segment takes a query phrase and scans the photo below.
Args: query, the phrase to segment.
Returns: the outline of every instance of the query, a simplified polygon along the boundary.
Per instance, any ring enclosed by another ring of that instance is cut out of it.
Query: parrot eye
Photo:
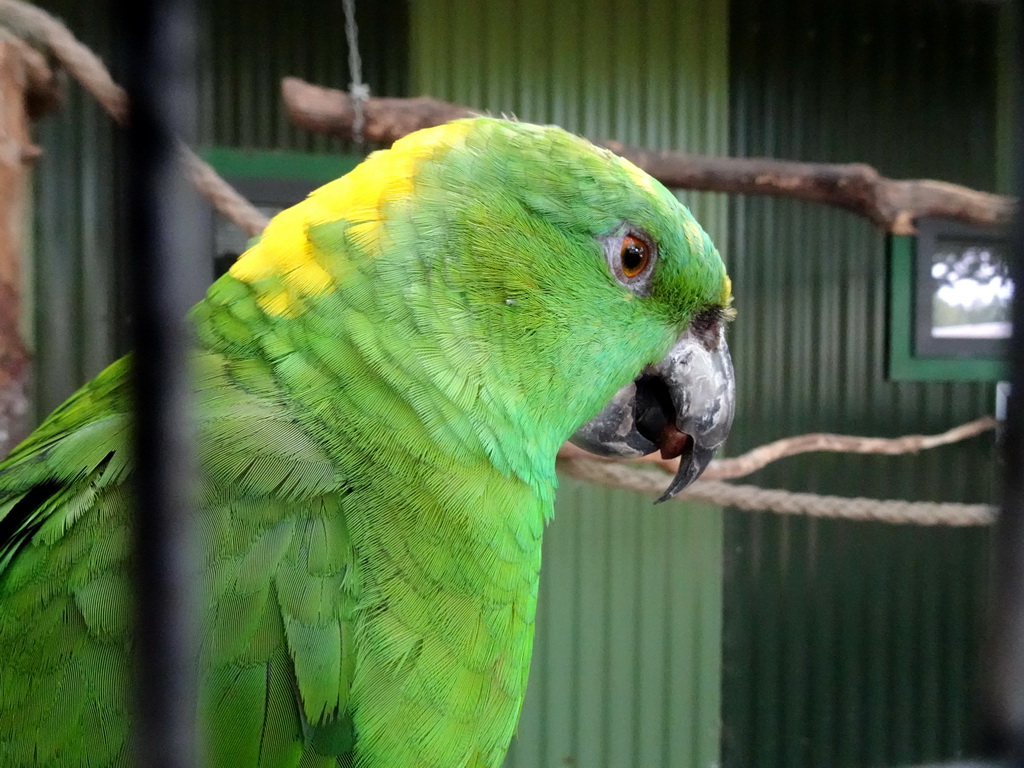
[[[626,228],[605,237],[603,243],[610,269],[618,282],[637,295],[648,296],[650,292],[650,281],[656,257],[656,249],[652,240],[648,235],[634,228]]]
[[[623,274],[628,278],[635,278],[645,269],[650,260],[650,250],[647,243],[632,235],[626,235],[623,239],[620,254],[620,258]]]

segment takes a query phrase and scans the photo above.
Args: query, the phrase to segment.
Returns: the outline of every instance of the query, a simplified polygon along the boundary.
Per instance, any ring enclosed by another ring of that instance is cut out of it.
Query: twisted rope
[[[961,527],[989,525],[994,522],[997,511],[993,506],[978,504],[938,503],[827,496],[733,484],[721,481],[699,480],[674,498],[683,500],[698,501],[750,511],[770,511],[774,513],[859,521],[875,521],[900,524],[956,526]],[[558,460],[558,466],[564,473],[585,481],[609,487],[627,489],[654,496],[660,496],[669,480],[664,473],[642,469],[623,463],[604,462],[598,459],[573,458]]]
[[[180,143],[178,148],[180,160],[183,164],[186,175],[198,192],[205,197],[218,212],[245,232],[250,238],[261,234],[269,220],[253,205],[215,171],[211,165],[203,160],[187,145]]]
[[[63,66],[68,73],[96,98],[106,112],[117,122],[122,125],[126,122],[128,113],[128,101],[126,93],[112,78],[99,57],[83,44],[58,20],[42,9],[18,0],[0,0],[0,23],[13,33],[35,46],[51,53]]]

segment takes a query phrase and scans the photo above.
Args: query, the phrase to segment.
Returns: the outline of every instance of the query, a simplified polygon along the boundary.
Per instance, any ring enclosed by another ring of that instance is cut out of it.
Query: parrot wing
[[[244,387],[244,372],[210,352],[198,356],[202,481],[196,527],[202,554],[195,571],[202,603],[201,687],[199,705],[207,763],[212,766],[333,765],[350,750],[353,734],[347,703],[354,660],[349,620],[357,582],[344,513],[346,486],[320,448],[267,386]],[[0,765],[126,765],[131,759],[133,588],[130,418],[128,414],[129,360],[114,364],[55,411],[0,467],[0,645],[8,654],[0,666]]]

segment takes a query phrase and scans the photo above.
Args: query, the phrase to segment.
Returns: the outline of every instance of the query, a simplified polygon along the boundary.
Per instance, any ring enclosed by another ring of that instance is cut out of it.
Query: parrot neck
[[[377,324],[369,335],[357,319],[346,326],[346,339],[332,342],[354,365],[337,378],[337,386],[307,393],[335,409],[337,430],[351,433],[356,428],[362,441],[377,441],[382,455],[404,454],[418,463],[431,477],[451,477],[455,472],[495,473],[515,485],[522,484],[550,511],[556,486],[555,461],[557,451],[575,426],[571,409],[553,407],[550,413],[531,412],[529,404],[538,398],[525,396],[522,389],[528,386],[495,356],[481,360],[468,358],[462,350],[433,349],[434,340],[418,337],[415,328],[394,324],[390,333],[381,333]]]
[[[500,403],[501,393],[482,386],[452,387],[457,370],[430,367],[426,358],[407,354],[416,342],[414,335],[368,333],[354,320],[348,338],[332,340],[331,366],[346,358],[354,366],[331,386],[306,386],[297,396],[305,402],[299,410],[332,455],[347,486],[346,521],[356,558],[353,580],[360,585],[358,607],[354,616],[357,659],[350,697],[361,767],[390,768],[399,765],[457,765],[479,768],[498,767],[513,735],[525,693],[532,648],[543,530],[554,503],[556,438],[529,424],[514,422]],[[289,366],[277,365],[278,379],[289,374]]]

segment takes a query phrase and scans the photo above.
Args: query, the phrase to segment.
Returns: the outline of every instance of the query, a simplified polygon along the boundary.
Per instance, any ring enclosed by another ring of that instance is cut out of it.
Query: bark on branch
[[[389,144],[410,133],[457,119],[482,114],[461,106],[452,104],[428,97],[408,98],[382,98],[372,97],[365,102],[363,134],[372,143]],[[292,120],[297,126],[309,131],[351,137],[354,120],[353,104],[349,94],[341,90],[313,85],[295,77],[285,77],[282,81],[282,94]]]
[[[30,116],[58,93],[52,73],[42,54],[0,27],[0,455],[4,455],[26,433],[27,393],[30,359],[20,333],[22,251],[24,246],[26,212],[28,205],[28,183],[31,164],[41,151],[31,140]]]
[[[1008,226],[1015,207],[1015,199],[936,180],[894,180],[883,177],[873,167],[860,163],[839,164],[809,163],[763,158],[708,157],[634,148],[612,140],[598,143],[635,163],[670,188],[788,197],[826,203],[864,216],[892,234],[914,234],[914,220],[926,216],[937,216],[985,226]],[[372,98],[365,103],[365,137],[375,143],[390,143],[413,131],[455,119],[481,113],[468,108],[426,97],[410,99]],[[289,76],[282,81],[282,95],[295,125],[314,132],[351,136],[354,115],[351,98],[344,91],[316,86]]]

